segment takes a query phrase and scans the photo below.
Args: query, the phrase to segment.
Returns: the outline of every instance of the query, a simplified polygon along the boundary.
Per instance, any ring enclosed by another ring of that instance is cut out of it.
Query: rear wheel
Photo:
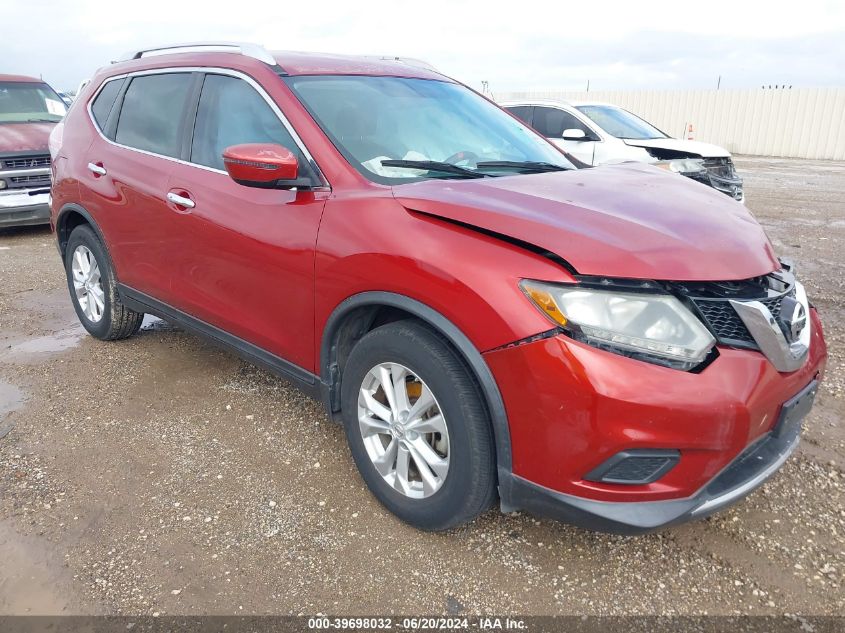
[[[115,340],[125,338],[137,332],[143,320],[144,314],[131,310],[122,304],[117,292],[117,284],[110,261],[102,244],[92,229],[86,225],[79,225],[72,231],[67,244],[65,265],[69,291],[78,317],[85,328],[90,334],[102,340]]]
[[[495,464],[492,434],[485,408],[474,380],[456,353],[436,332],[414,321],[401,321],[377,328],[363,337],[352,351],[343,372],[342,405],[345,429],[353,457],[363,478],[380,502],[406,522],[424,530],[442,530],[470,520],[491,506],[495,496]]]

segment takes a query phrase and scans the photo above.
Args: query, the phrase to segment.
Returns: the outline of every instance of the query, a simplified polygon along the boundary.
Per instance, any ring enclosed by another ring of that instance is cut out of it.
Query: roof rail
[[[393,61],[435,72],[439,72],[433,65],[425,61],[419,59],[407,57],[386,55],[374,55],[370,56],[364,56],[368,58],[383,61]]]
[[[235,53],[251,57],[272,66],[278,65],[273,57],[263,46],[251,43],[216,41],[197,42],[168,45],[128,52],[112,63],[114,63],[158,55],[192,52],[226,52]]]

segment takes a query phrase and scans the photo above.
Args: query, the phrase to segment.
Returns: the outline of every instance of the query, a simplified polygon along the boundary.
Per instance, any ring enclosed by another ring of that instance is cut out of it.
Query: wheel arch
[[[465,334],[445,316],[423,303],[407,296],[385,291],[372,291],[358,294],[348,298],[338,305],[329,317],[323,330],[320,353],[320,371],[322,396],[330,416],[335,417],[340,410],[340,387],[342,379],[342,365],[355,342],[370,330],[378,319],[390,321],[399,318],[413,317],[427,324],[445,338],[461,356],[477,382],[490,416],[496,450],[497,467],[500,481],[511,473],[511,447],[509,427],[503,400],[495,379],[482,355]]]
[[[80,205],[72,203],[68,203],[62,207],[57,216],[55,224],[55,228],[60,254],[64,260],[68,240],[73,229],[82,224],[88,224],[96,234],[110,259],[111,259],[107,243],[99,226],[89,212]]]

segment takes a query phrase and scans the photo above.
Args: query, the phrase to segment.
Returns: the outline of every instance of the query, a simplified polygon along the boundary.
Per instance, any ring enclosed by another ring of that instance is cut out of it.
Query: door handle
[[[167,197],[168,201],[178,206],[186,208],[195,208],[195,202],[189,198],[182,196],[172,192],[168,192]]]
[[[103,176],[107,174],[107,170],[100,164],[89,162],[87,167],[91,172],[97,176]]]

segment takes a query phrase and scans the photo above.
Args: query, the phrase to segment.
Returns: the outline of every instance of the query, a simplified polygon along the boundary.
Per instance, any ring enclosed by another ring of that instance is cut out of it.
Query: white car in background
[[[530,101],[507,101],[499,104],[570,154],[588,165],[597,165],[630,161],[651,163],[707,184],[740,202],[744,201],[742,180],[736,173],[730,153],[718,146],[690,140],[675,139],[628,111],[613,105],[595,102]]]

